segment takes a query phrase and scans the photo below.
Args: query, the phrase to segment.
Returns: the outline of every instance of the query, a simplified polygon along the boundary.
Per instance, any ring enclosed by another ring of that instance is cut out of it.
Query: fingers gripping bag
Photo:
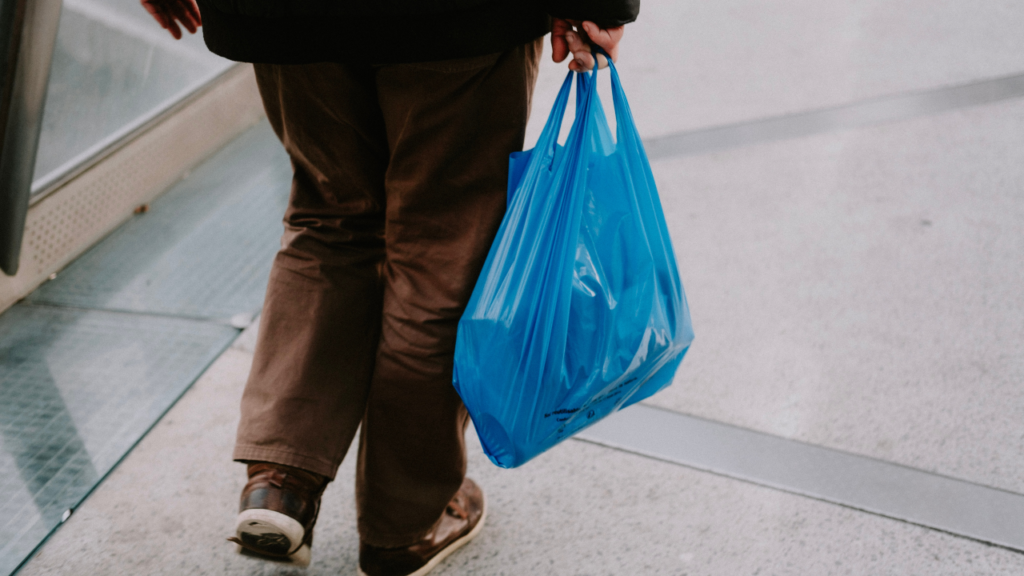
[[[471,416],[485,452],[493,463],[504,468],[516,467],[613,412],[648,397],[669,385],[693,338],[689,312],[653,176],[613,63],[610,68],[617,130],[613,140],[596,88],[597,71],[576,75],[576,115],[564,147],[557,143],[575,72],[567,75],[535,149],[511,155],[508,208],[457,330],[453,382]]]

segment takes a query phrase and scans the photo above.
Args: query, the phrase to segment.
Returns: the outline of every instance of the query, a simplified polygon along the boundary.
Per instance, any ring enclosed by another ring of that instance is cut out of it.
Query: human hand
[[[590,43],[600,46],[610,55],[613,61],[617,61],[618,51],[618,45],[624,33],[624,27],[620,26],[612,28],[602,29],[593,22],[587,21],[566,20],[553,17],[551,42],[552,48],[552,58],[557,64],[565,60],[569,53],[573,54],[573,59],[569,64],[569,69],[578,72],[593,69],[595,55],[592,53]],[[596,54],[601,69],[607,66],[607,60],[602,54]]]
[[[168,30],[175,39],[180,39],[182,35],[178,22],[193,35],[202,24],[200,13],[194,0],[140,0],[142,5],[150,14],[164,29]]]

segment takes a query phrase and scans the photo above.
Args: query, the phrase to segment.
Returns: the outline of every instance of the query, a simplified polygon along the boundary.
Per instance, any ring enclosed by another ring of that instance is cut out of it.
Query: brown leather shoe
[[[266,462],[248,464],[248,481],[240,496],[240,511],[236,523],[236,536],[228,539],[239,544],[241,553],[300,566],[308,566],[311,556],[312,531],[318,514],[322,494],[329,480],[323,476],[297,468]]]
[[[471,480],[467,478],[449,504],[441,518],[429,534],[413,545],[400,548],[382,548],[360,543],[359,576],[424,576],[445,558],[475,537],[483,527],[486,515],[485,497],[481,489]]]

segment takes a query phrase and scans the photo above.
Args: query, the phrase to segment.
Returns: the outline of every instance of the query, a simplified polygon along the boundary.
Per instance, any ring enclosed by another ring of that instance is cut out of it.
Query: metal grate
[[[0,315],[0,427],[3,443],[0,452],[0,575],[10,573],[60,524],[65,515],[96,485],[239,333],[223,322],[241,314],[249,318],[261,306],[269,268],[278,245],[291,177],[289,160],[265,121],[219,151],[153,203],[149,211],[134,217],[21,304]],[[54,227],[89,215],[49,212]],[[38,245],[40,253],[52,249]]]
[[[120,459],[238,334],[230,327],[183,319],[22,305],[15,306],[0,317],[0,432],[3,440],[0,463],[0,574],[10,573]]]

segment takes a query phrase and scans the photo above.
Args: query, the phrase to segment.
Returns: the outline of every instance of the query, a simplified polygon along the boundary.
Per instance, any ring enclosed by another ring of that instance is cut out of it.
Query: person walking
[[[326,0],[172,0],[140,0],[153,17],[176,38],[204,26],[208,49],[233,61],[252,62],[269,122],[289,155],[294,173],[281,248],[273,261],[251,373],[243,395],[234,459],[247,464],[248,480],[242,492],[234,540],[247,553],[299,565],[308,564],[321,497],[359,431],[356,490],[360,574],[367,576],[421,576],[475,536],[485,524],[486,506],[483,491],[466,476],[465,430],[470,418],[451,384],[456,328],[505,211],[509,153],[521,150],[545,35],[551,31],[552,58],[580,72],[596,65],[589,44],[599,45],[615,60],[625,24],[636,19],[640,0],[389,0],[378,2]]]

